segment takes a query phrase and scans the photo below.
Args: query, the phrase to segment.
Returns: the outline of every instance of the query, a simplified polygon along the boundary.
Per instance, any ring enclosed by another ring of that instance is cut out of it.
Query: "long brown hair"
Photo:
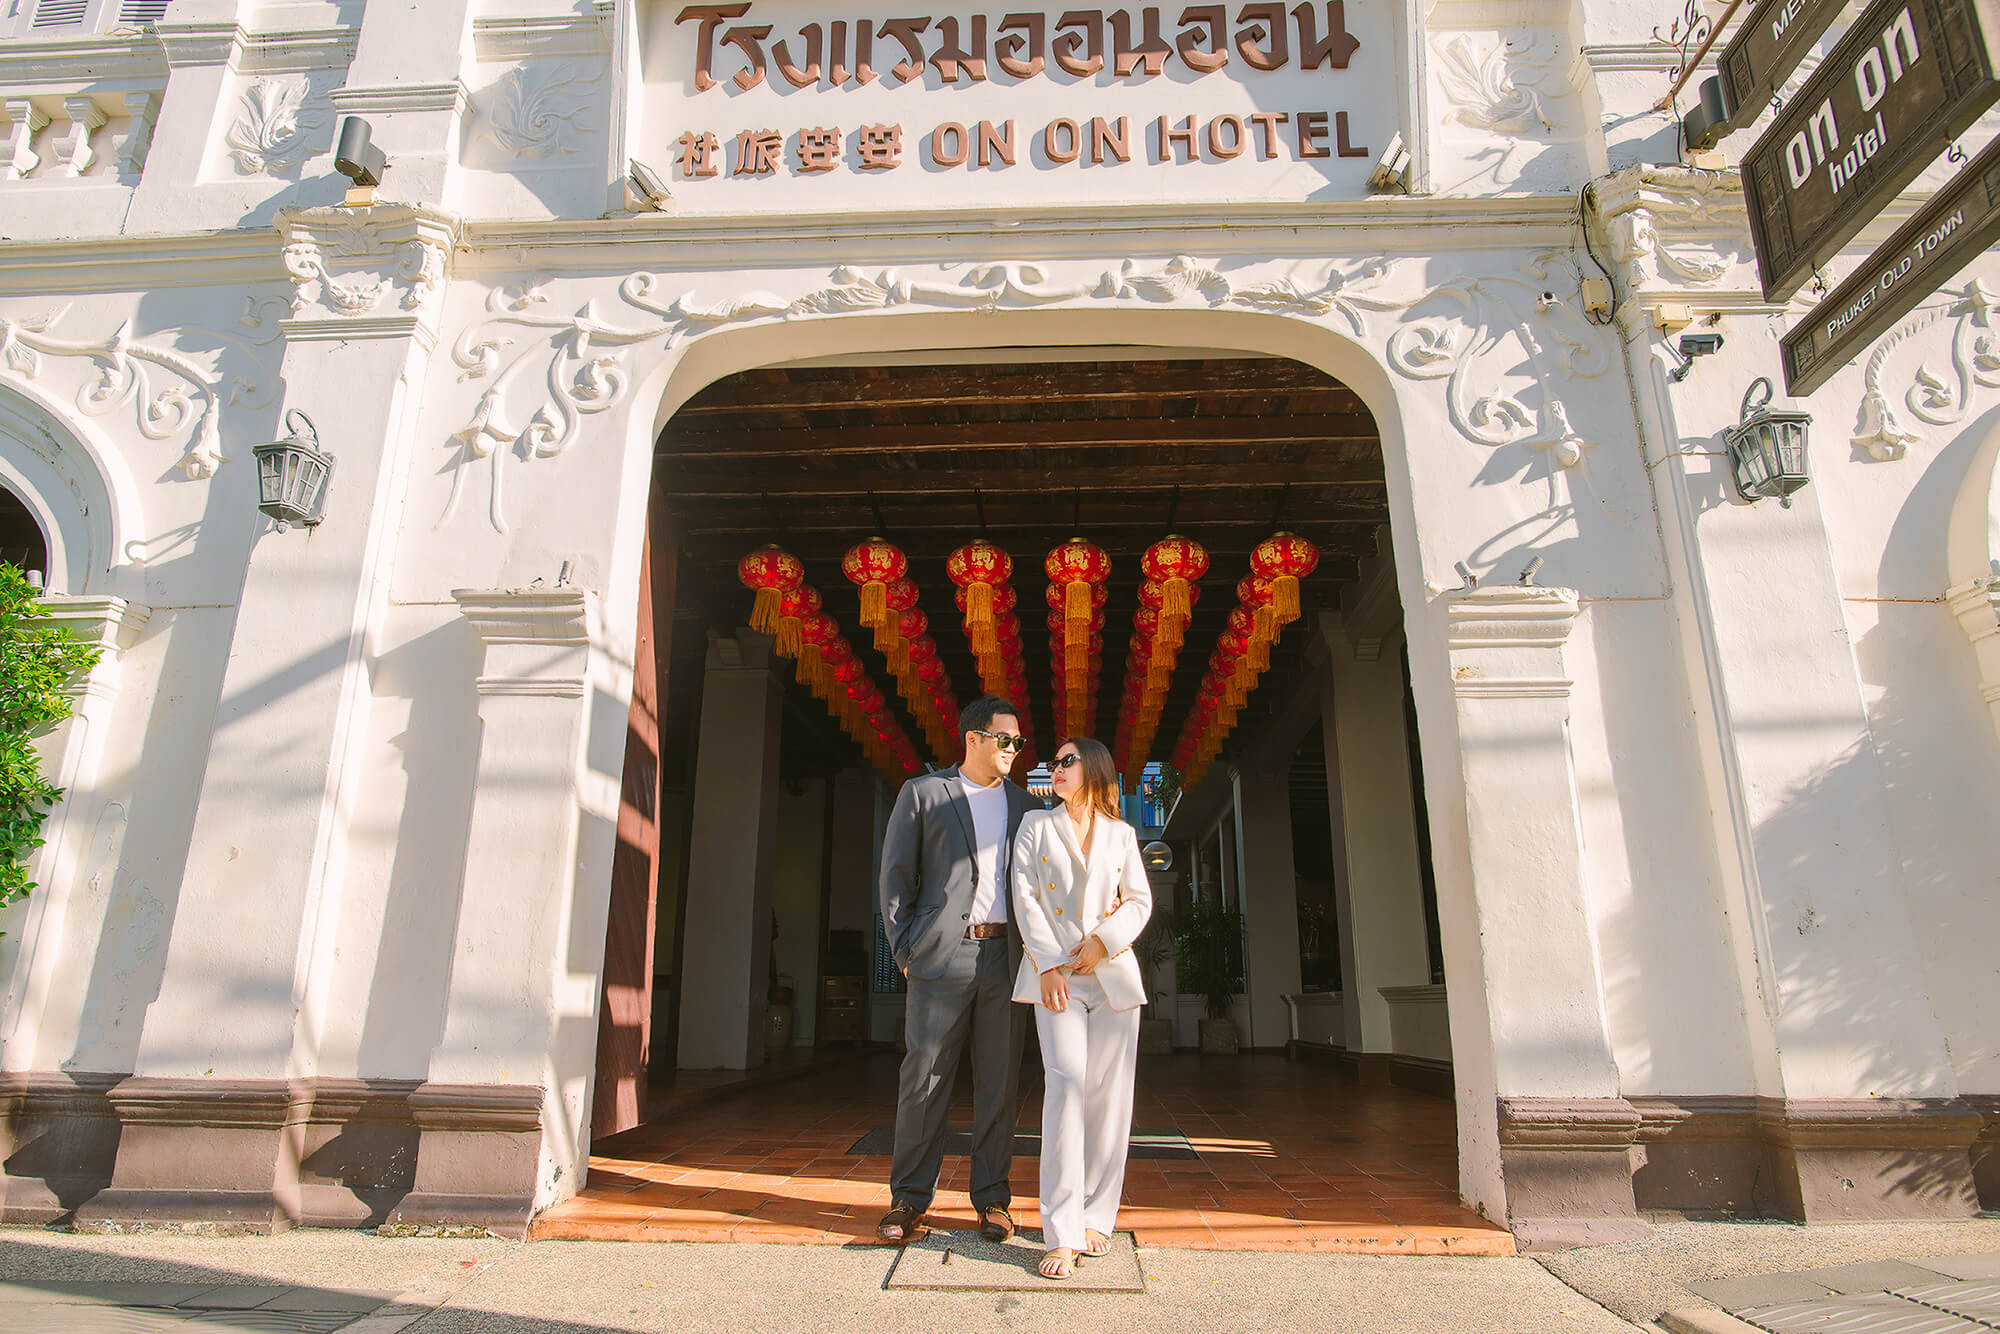
[[[1115,820],[1121,819],[1120,802],[1120,787],[1116,767],[1108,748],[1095,738],[1081,736],[1064,739],[1057,747],[1058,756],[1064,746],[1073,747],[1080,759],[1082,770],[1082,791],[1087,808]]]

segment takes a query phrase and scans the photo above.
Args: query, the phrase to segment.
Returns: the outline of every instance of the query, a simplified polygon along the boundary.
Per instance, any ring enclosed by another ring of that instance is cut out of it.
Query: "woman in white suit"
[[[1023,816],[1013,849],[1012,899],[1024,949],[1013,1000],[1034,1006],[1045,1071],[1040,1167],[1040,1214],[1047,1249],[1039,1271],[1051,1280],[1070,1277],[1076,1255],[1108,1253],[1123,1186],[1131,1121],[1140,1008],[1146,1001],[1141,973],[1130,948],[1151,916],[1151,895],[1135,831],[1118,816],[1118,776],[1108,749],[1092,738],[1076,738],[1063,743],[1050,765],[1058,807]]]

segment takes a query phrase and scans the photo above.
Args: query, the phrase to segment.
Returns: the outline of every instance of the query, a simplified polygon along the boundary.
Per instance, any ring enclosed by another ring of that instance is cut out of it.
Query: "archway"
[[[865,782],[864,750],[834,724],[803,673],[766,663],[767,641],[743,631],[751,599],[734,577],[738,559],[767,540],[797,551],[831,615],[889,696],[901,675],[858,628],[856,591],[837,573],[842,550],[878,530],[906,550],[954,698],[967,698],[984,684],[942,572],[946,552],[983,531],[1015,555],[1032,723],[1045,754],[1063,729],[1050,718],[1050,633],[1042,627],[1041,552],[1077,532],[1113,553],[1095,730],[1109,734],[1119,711],[1125,644],[1139,600],[1138,553],[1176,528],[1206,537],[1213,564],[1157,735],[1163,756],[1187,720],[1208,651],[1226,626],[1251,547],[1277,527],[1303,530],[1322,554],[1307,625],[1282,640],[1240,737],[1283,806],[1300,730],[1327,710],[1334,651],[1375,662],[1401,636],[1334,620],[1343,602],[1400,620],[1388,537],[1397,464],[1386,457],[1377,417],[1354,388],[1298,360],[1194,347],[1028,344],[867,348],[890,321],[858,321],[846,354],[779,361],[712,379],[691,394],[669,392],[652,504],[639,640],[652,643],[653,680],[637,685],[625,788],[634,795],[633,767],[658,776],[654,827],[620,844],[626,875],[614,870],[613,923],[651,925],[651,975],[612,977],[646,955],[614,928],[607,954],[607,1022],[640,1031],[600,1040],[600,1059],[652,1055],[654,1106],[641,1112],[605,1090],[632,1090],[633,1070],[599,1065],[598,1133],[619,1131],[718,1083],[756,1083],[703,1068],[723,1063],[817,1077],[790,1049],[768,1063],[754,1040],[760,1005],[732,998],[722,1059],[681,984],[691,952],[727,955],[733,991],[789,973],[792,994],[814,997],[795,1028],[800,1048],[835,1041],[894,1043],[895,985],[874,966],[871,841],[898,773]],[[1280,1053],[1270,1081],[1351,1081],[1355,1065],[1387,1070],[1343,1045],[1349,1032],[1302,1033],[1289,1012],[1305,991],[1290,852],[1257,868],[1244,1044]],[[703,779],[735,784],[757,811],[739,834],[791,863],[724,867],[762,886],[690,935],[688,895],[706,895],[715,864],[699,859]],[[1188,799],[1188,820],[1231,821],[1240,858],[1243,785],[1224,763]],[[1208,893],[1249,909],[1249,885],[1195,876],[1197,829],[1163,891],[1186,905]],[[1443,1105],[1442,1171],[1409,1185],[1412,1204],[1433,1211],[1457,1207],[1456,1141]],[[769,763],[717,777],[702,752],[720,737]],[[1418,989],[1432,985],[1419,881],[1412,864],[1406,917],[1416,922]],[[1347,1071],[1285,1066],[1281,1057],[1296,1039],[1346,1062]],[[1393,652],[1395,744],[1408,762],[1406,679]],[[797,919],[772,950],[762,924],[775,898],[794,903]],[[729,720],[714,703],[717,672],[752,681]],[[544,1236],[588,1215],[593,1189],[536,1225]],[[620,912],[619,883],[658,886],[642,912]],[[889,708],[906,737],[922,737],[928,720],[908,702]],[[765,1223],[786,1199],[731,1201]],[[592,1168],[599,1187],[618,1180],[620,1159],[605,1155]],[[705,362],[705,342],[689,351],[674,383]],[[1413,832],[1417,816],[1406,785],[1402,825]],[[802,884],[781,895],[771,883],[789,876]]]

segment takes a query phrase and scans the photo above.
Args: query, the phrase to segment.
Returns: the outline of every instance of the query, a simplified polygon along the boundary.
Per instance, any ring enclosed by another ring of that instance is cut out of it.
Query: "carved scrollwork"
[[[574,154],[574,139],[589,128],[585,120],[600,76],[598,70],[573,62],[535,62],[511,68],[477,99],[479,113],[472,134],[474,140],[488,139],[508,158],[539,159]]]
[[[79,409],[89,416],[106,416],[123,407],[132,408],[135,428],[148,440],[185,439],[184,451],[176,465],[189,479],[210,477],[224,460],[219,447],[219,415],[223,406],[264,407],[274,401],[279,385],[274,356],[257,350],[271,347],[280,335],[275,316],[285,308],[281,300],[247,298],[238,324],[256,336],[192,329],[166,329],[144,341],[133,338],[124,323],[100,340],[61,337],[57,329],[68,315],[68,306],[19,319],[0,317],[0,372],[33,382],[55,374],[55,366],[69,360],[84,363],[86,371],[74,394]],[[217,344],[209,353],[183,351],[176,345],[183,341]]]
[[[301,316],[319,309],[336,318],[353,318],[377,312],[393,289],[402,289],[395,305],[404,310],[425,310],[437,304],[430,299],[441,290],[455,239],[455,224],[446,216],[406,205],[379,205],[360,209],[309,209],[281,211],[278,222],[285,239],[279,254],[293,285],[293,310]]]
[[[1462,307],[1458,318],[1434,317],[1406,324],[1387,338],[1390,363],[1413,379],[1444,379],[1453,423],[1468,439],[1492,449],[1521,443],[1544,452],[1562,469],[1580,464],[1588,444],[1574,431],[1551,387],[1561,377],[1595,377],[1611,367],[1613,343],[1574,314],[1575,301],[1548,299],[1552,287],[1573,297],[1579,283],[1566,258],[1551,252],[1504,276],[1459,279],[1426,292],[1393,293],[1387,285],[1400,270],[1395,260],[1331,265],[1317,284],[1289,276],[1244,283],[1210,263],[1183,255],[1155,265],[1128,260],[1091,278],[1061,280],[1041,265],[1013,261],[969,265],[955,279],[838,267],[828,283],[792,297],[757,290],[709,300],[691,292],[669,297],[654,273],[633,273],[618,283],[619,314],[606,314],[594,297],[569,316],[551,312],[546,277],[489,292],[484,316],[462,331],[451,347],[460,380],[484,384],[469,419],[452,437],[462,454],[439,524],[456,515],[470,463],[487,460],[492,474],[488,518],[497,531],[508,531],[504,499],[505,460],[557,457],[574,442],[584,418],[614,406],[634,378],[626,359],[638,348],[668,351],[688,339],[730,325],[921,306],[976,310],[1027,309],[1064,303],[1131,302],[1254,310],[1340,320],[1358,337],[1369,336],[1369,317],[1443,300]],[[1471,387],[1506,375],[1494,354],[1505,345],[1524,353],[1539,390]],[[540,391],[522,389],[539,377]]]
[[[1901,396],[1904,407],[1924,424],[1943,427],[1958,425],[1970,412],[1980,389],[2000,386],[2000,327],[1995,320],[2000,298],[1977,278],[1950,295],[1945,303],[1922,308],[1880,340],[1865,363],[1863,395],[1850,443],[1876,461],[1900,460],[1921,436],[1903,427],[1882,381],[1900,351],[1926,331],[1948,321],[1947,363],[1943,370],[1933,370],[1929,359],[1920,360],[1911,372],[1910,383]]]
[[[1479,129],[1515,134],[1555,130],[1560,123],[1547,101],[1567,95],[1568,89],[1560,85],[1557,58],[1552,44],[1545,46],[1540,36],[1499,37],[1484,51],[1471,34],[1462,32],[1433,38],[1440,88],[1453,107],[1448,118]]]

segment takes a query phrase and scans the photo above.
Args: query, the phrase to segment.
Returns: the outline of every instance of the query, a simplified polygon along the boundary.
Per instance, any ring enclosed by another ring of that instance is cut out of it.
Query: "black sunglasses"
[[[1017,751],[1025,745],[1025,738],[1019,735],[1007,734],[981,729],[972,729],[974,735],[984,736],[992,740],[1000,749],[1008,751]]]
[[[1066,769],[1081,762],[1081,756],[1074,752],[1055,758],[1051,763],[1051,769]]]

